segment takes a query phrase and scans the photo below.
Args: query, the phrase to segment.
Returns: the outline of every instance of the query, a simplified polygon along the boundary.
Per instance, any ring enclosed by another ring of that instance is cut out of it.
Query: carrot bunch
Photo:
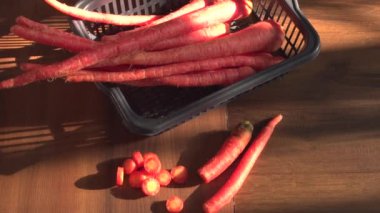
[[[172,181],[177,184],[183,184],[187,182],[188,176],[188,172],[186,167],[182,165],[174,166],[170,171],[166,169],[162,168],[161,160],[156,153],[148,152],[143,154],[139,151],[132,152],[132,157],[125,159],[123,165],[118,166],[116,173],[116,186],[123,186],[125,178],[128,174],[128,183],[130,187],[135,188],[140,188],[145,195],[152,196],[156,195],[160,191],[160,187],[168,186]]]
[[[75,18],[93,22],[136,27],[135,29],[108,36],[104,36],[101,41],[94,41],[50,27],[21,16],[16,19],[16,24],[11,28],[11,32],[21,37],[46,45],[62,48],[75,54],[72,57],[62,61],[46,65],[25,63],[20,65],[20,69],[24,71],[20,75],[0,82],[0,89],[22,86],[41,80],[63,78],[70,82],[101,82],[124,83],[135,86],[156,86],[167,85],[181,87],[224,85],[231,84],[282,61],[283,57],[276,57],[271,54],[281,47],[284,37],[284,33],[280,25],[273,21],[265,21],[254,24],[233,34],[230,30],[230,23],[235,20],[249,16],[252,11],[252,2],[248,0],[193,0],[179,9],[165,16],[147,15],[116,15],[84,10],[66,5],[56,0],[45,0],[46,3],[61,12]]]
[[[165,187],[174,182],[174,184],[185,184],[188,180],[188,171],[186,166],[178,165],[169,170],[162,168],[161,161],[157,154],[151,152],[147,152],[143,154],[139,151],[134,151],[131,157],[125,159],[123,165],[118,166],[116,170],[116,186],[122,187],[128,184],[131,188],[140,189],[147,196],[154,196],[158,194],[161,187]],[[173,213],[177,213],[182,211],[184,204],[180,197],[173,195],[166,200],[166,207],[167,211]],[[124,179],[128,179],[128,183],[125,183]]]

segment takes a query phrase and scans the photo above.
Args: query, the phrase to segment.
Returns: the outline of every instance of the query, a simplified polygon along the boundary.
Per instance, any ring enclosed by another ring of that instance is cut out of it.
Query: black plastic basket
[[[210,109],[225,103],[235,97],[285,74],[292,68],[315,58],[319,53],[320,45],[319,36],[307,19],[301,14],[297,0],[253,0],[254,10],[250,21],[253,22],[261,20],[272,19],[278,22],[284,27],[286,34],[286,39],[279,52],[284,55],[287,59],[281,63],[273,66],[257,74],[226,87],[182,88],[171,87],[137,88],[122,84],[97,84],[98,88],[109,96],[122,118],[125,125],[129,130],[135,133],[145,135],[155,135],[174,127]],[[82,0],[75,5],[88,10],[119,14],[164,14],[179,7],[188,2],[175,0]],[[74,32],[81,36],[95,40],[106,34],[113,34],[130,28],[86,22],[72,19],[71,24]],[[234,27],[247,24],[246,21],[236,22]]]

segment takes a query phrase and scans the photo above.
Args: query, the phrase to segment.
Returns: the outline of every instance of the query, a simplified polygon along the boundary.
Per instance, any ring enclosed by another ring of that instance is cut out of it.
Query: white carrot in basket
[[[115,35],[111,35],[102,37],[102,41],[113,41],[117,40],[121,37],[136,31],[140,31],[146,28],[147,27],[163,23],[181,16],[195,11],[205,7],[205,6],[210,5],[211,1],[212,0],[192,0],[191,2],[183,6],[179,9],[168,14],[150,23],[143,27],[137,28],[131,31],[129,31],[121,32]]]
[[[104,13],[91,11],[67,5],[60,2],[56,0],[45,0],[45,2],[57,10],[67,15],[75,18],[92,22],[102,23],[109,24],[125,26],[140,25],[144,25],[154,20],[159,18],[161,16],[153,15],[121,15]]]
[[[178,10],[171,13],[161,18],[156,20],[145,26],[135,29],[131,31],[126,31],[120,32],[116,35],[104,36],[101,41],[116,41],[122,38],[127,38],[137,32],[142,31],[148,27],[163,23],[198,10],[214,4],[222,3],[224,1],[234,1],[239,4],[239,7],[234,18],[230,20],[232,20],[249,16],[252,11],[252,0],[193,0],[189,3]],[[220,10],[219,13],[223,14],[226,11]],[[211,16],[213,14],[207,14],[207,16]]]

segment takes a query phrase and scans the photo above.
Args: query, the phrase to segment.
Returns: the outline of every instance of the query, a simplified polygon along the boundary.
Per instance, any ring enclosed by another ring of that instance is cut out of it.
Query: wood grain
[[[278,113],[282,113],[284,117],[268,146],[259,160],[245,185],[236,198],[235,212],[380,212],[380,145],[379,141],[380,131],[380,65],[379,61],[380,49],[380,26],[378,21],[380,8],[380,2],[360,0],[317,1],[301,0],[300,4],[301,8],[320,34],[322,46],[321,54],[317,59],[293,70],[286,76],[239,98],[228,105],[230,128],[242,119],[251,119],[259,125],[266,119]]]

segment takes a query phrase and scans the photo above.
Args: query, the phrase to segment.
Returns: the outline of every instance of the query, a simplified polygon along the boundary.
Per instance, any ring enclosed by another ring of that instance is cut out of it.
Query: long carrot
[[[250,67],[241,67],[239,68],[235,68],[223,69],[211,71],[206,71],[198,73],[191,73],[187,74],[177,75],[153,79],[148,79],[139,81],[135,81],[127,82],[126,83],[132,86],[141,87],[162,86],[189,87],[198,87],[218,85],[228,85],[234,83],[251,75],[256,72]]]
[[[277,50],[281,45],[284,39],[284,33],[280,25],[273,21],[262,21],[235,33],[230,34],[221,38],[205,42],[155,52],[146,52],[142,51],[132,54],[122,55],[102,63],[98,64],[98,66],[114,66],[122,64],[158,65],[182,62],[187,61],[200,60],[206,58],[214,58],[247,53],[252,52],[272,52]]]
[[[239,190],[242,186],[244,182],[249,174],[257,159],[260,155],[266,145],[272,134],[276,125],[283,119],[282,115],[277,115],[268,123],[266,127],[260,131],[259,135],[257,136],[249,147],[244,154],[238,165],[230,177],[224,185],[208,200],[204,203],[203,208],[206,213],[210,213],[217,212],[224,206],[229,203]]]
[[[57,10],[67,15],[75,18],[92,22],[102,23],[109,24],[125,26],[144,25],[160,17],[156,15],[120,15],[97,12],[90,11],[66,5],[56,0],[43,0],[48,4]]]
[[[201,167],[198,171],[199,176],[204,180],[204,182],[208,183],[216,178],[221,174],[237,159],[240,154],[245,148],[249,142],[251,138],[253,129],[253,125],[248,121],[240,122],[231,133],[215,156],[210,159],[206,164]]]
[[[35,30],[38,30],[49,34],[58,36],[62,39],[67,40],[65,39],[72,41],[73,39],[76,40],[87,43],[93,42],[93,41],[64,31],[56,28],[51,27],[46,24],[43,24],[32,20],[26,17],[22,16],[18,16],[16,19],[16,24]]]
[[[41,27],[44,25],[36,22],[32,24],[28,23],[27,25],[24,24],[26,20],[24,18],[20,18],[19,24],[12,28],[18,28],[15,30],[11,28],[11,31],[17,35],[26,39],[34,41],[43,44],[56,47],[63,48],[69,51],[76,52],[82,51],[94,48],[98,45],[102,45],[101,43],[80,37],[57,29],[46,26]],[[191,32],[187,34],[158,42],[147,48],[148,51],[156,50],[160,50],[172,48],[214,39],[221,36],[229,33],[229,23],[221,23],[212,26]],[[40,26],[35,24],[40,24]],[[71,42],[66,42],[69,40]]]
[[[197,43],[211,40],[222,36],[230,33],[230,24],[228,23],[219,23],[206,28],[203,28],[199,30],[194,31],[184,35],[161,41],[155,44],[154,44],[146,49],[148,51],[155,51],[167,49]]]
[[[83,51],[75,56],[61,62],[43,67],[33,71],[24,73],[16,77],[0,82],[0,89],[26,85],[33,82],[40,80],[65,76],[71,73],[84,68],[109,59],[118,55],[124,54],[128,52],[141,49],[155,43],[160,40],[183,34],[209,26],[218,23],[230,21],[240,14],[239,11],[244,6],[242,0],[238,0],[234,1],[225,1],[182,16],[172,20],[146,29],[135,34],[133,39],[128,38],[108,45],[103,45],[95,50],[91,50]]]
[[[207,59],[199,61],[193,61],[152,67],[139,69],[114,72],[102,72],[100,67],[98,71],[87,71],[83,70],[77,72],[73,75],[67,77],[67,82],[81,82],[85,81],[90,82],[113,82],[115,83],[120,82],[140,80],[142,79],[157,78],[174,75],[184,74],[185,73],[220,69],[234,67],[249,66],[253,68],[254,70],[259,71],[279,62],[284,59],[281,57],[274,57],[270,54],[266,53],[261,53],[257,54],[232,56],[211,59]],[[21,66],[28,66],[29,69],[37,66],[33,64],[24,64]]]
[[[90,40],[86,40],[86,42],[83,41],[79,39],[69,38],[63,38],[58,35],[54,34],[50,34],[49,32],[45,32],[38,30],[30,29],[23,26],[17,25],[14,26],[9,30],[16,35],[17,35],[25,39],[34,41],[38,43],[55,47],[63,48],[69,51],[74,52],[78,52],[83,50],[90,49],[94,48],[97,44],[96,42]],[[70,42],[67,41],[69,40]]]

